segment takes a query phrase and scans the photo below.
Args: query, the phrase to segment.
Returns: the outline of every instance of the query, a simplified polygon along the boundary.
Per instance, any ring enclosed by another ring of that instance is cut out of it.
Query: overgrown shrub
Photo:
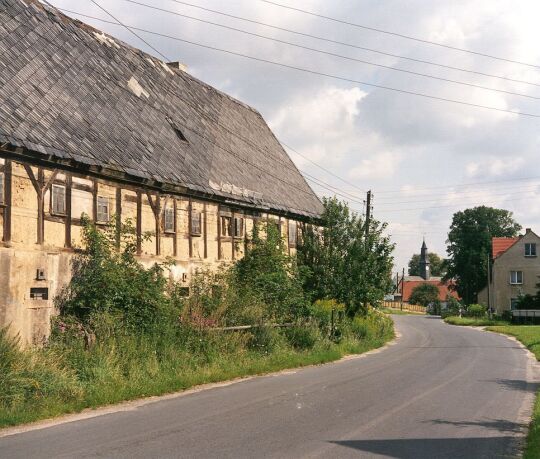
[[[113,223],[103,230],[84,219],[83,232],[84,250],[74,259],[72,280],[55,301],[61,315],[77,317],[86,327],[93,322],[93,316],[100,316],[105,313],[113,316],[126,327],[136,332],[149,331],[161,323],[174,319],[179,315],[176,306],[167,294],[168,280],[163,274],[167,264],[155,264],[149,268],[142,266],[136,259],[136,239],[133,227],[129,221],[117,229]],[[116,246],[119,234],[121,251]]]
[[[363,340],[387,338],[393,335],[393,322],[389,317],[376,311],[371,311],[363,316],[357,316],[350,322],[349,329],[353,336],[357,339]]]
[[[270,326],[261,326],[259,327],[253,327],[251,334],[251,339],[249,343],[250,348],[265,354],[271,353],[283,348],[286,348],[287,344],[285,337],[280,332],[278,329]]]
[[[302,326],[297,326],[286,328],[284,332],[289,344],[294,348],[300,350],[310,349],[314,347],[317,341],[321,339],[321,335],[317,327],[313,326]]]
[[[472,304],[468,306],[467,311],[467,315],[471,317],[480,318],[486,316],[487,310],[486,306],[479,304]]]

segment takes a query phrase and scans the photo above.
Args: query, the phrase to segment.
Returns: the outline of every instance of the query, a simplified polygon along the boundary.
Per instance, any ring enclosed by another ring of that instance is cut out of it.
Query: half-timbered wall
[[[13,332],[18,333],[25,344],[37,344],[48,337],[50,317],[54,314],[53,299],[70,279],[70,262],[76,249],[82,246],[82,226],[81,219],[84,214],[99,225],[107,225],[107,219],[116,219],[116,223],[130,221],[137,233],[139,260],[148,265],[168,257],[176,260],[176,265],[171,268],[171,278],[189,285],[191,273],[199,266],[214,266],[236,260],[244,256],[255,221],[278,225],[291,254],[295,249],[289,237],[289,222],[284,218],[245,210],[190,197],[166,194],[58,170],[47,169],[0,158],[0,226],[1,232],[0,255],[0,327],[10,325]]]

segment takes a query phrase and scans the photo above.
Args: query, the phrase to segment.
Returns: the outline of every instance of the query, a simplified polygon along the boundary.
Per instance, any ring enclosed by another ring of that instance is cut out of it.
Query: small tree
[[[323,199],[324,209],[321,229],[312,228],[305,233],[303,243],[299,246],[298,256],[299,266],[305,270],[304,288],[311,296],[312,300],[334,299],[346,305],[346,312],[350,316],[365,310],[367,304],[375,305],[381,300],[391,287],[392,254],[394,247],[389,238],[383,234],[386,224],[371,220],[367,229],[365,219],[350,210],[347,204],[334,198]]]
[[[409,299],[409,303],[415,304],[427,307],[428,305],[432,304],[436,305],[439,304],[439,290],[435,285],[427,283],[422,283],[414,288],[411,294]]]

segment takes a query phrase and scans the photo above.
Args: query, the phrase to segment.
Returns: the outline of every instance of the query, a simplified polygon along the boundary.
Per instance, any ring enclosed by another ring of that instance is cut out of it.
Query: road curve
[[[524,436],[526,416],[532,405],[536,387],[531,378],[531,365],[526,353],[518,344],[500,335],[444,324],[440,319],[423,316],[394,316],[401,337],[396,344],[377,354],[271,376],[261,377],[176,398],[151,403],[134,409],[7,436],[0,438],[0,458],[159,458],[163,457],[218,458],[268,457],[273,458],[319,457],[324,458],[485,458],[514,457],[518,452]]]

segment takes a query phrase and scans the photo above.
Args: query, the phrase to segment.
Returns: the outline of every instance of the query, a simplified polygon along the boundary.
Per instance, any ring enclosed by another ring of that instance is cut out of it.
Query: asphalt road
[[[402,336],[397,343],[375,354],[327,365],[253,379],[184,396],[148,404],[128,410],[0,438],[0,458],[159,458],[163,457],[210,458],[270,457],[275,458],[317,457],[326,458],[486,458],[515,457],[523,440],[525,415],[531,407],[536,387],[531,378],[530,361],[521,347],[503,336],[444,324],[439,319],[422,316],[395,316],[397,327]]]

